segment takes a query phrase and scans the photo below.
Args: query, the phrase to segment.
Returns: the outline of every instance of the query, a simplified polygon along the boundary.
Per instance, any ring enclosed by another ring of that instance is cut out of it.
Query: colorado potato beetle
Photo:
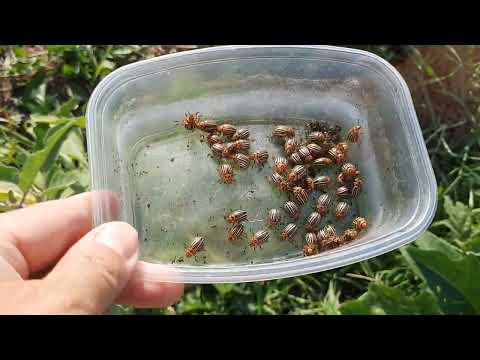
[[[345,174],[341,173],[338,175],[336,180],[339,185],[344,186],[346,184],[346,180],[344,175]]]
[[[248,216],[247,212],[244,210],[236,210],[227,216],[227,222],[231,224],[235,224],[243,222],[247,220],[247,216]]]
[[[238,151],[248,151],[250,148],[250,142],[249,140],[241,139],[239,140],[237,140],[232,143],[235,150]]]
[[[322,168],[331,166],[333,163],[332,159],[324,157],[320,157],[320,158],[315,159],[312,164],[315,167]]]
[[[316,131],[309,134],[308,134],[307,138],[309,142],[317,143],[318,144],[322,144],[326,139],[326,135],[322,132]]]
[[[224,155],[228,153],[226,146],[220,143],[214,143],[211,148],[212,148],[212,153],[216,156],[221,157],[226,156]]]
[[[238,167],[244,169],[249,167],[250,163],[250,159],[247,155],[239,153],[237,153],[233,155],[232,154],[231,158]]]
[[[282,174],[286,172],[288,166],[288,162],[286,158],[282,157],[275,157],[274,162],[274,166],[276,171],[280,174]]]
[[[318,144],[314,143],[310,143],[305,146],[309,149],[310,155],[314,158],[316,158],[323,154],[323,149]]]
[[[303,161],[301,156],[300,156],[299,152],[295,152],[291,154],[289,158],[290,162],[294,165],[297,165],[302,164]]]
[[[304,256],[312,256],[317,254],[318,252],[317,238],[315,234],[313,233],[307,233],[305,236],[305,244],[303,250]]]
[[[281,219],[281,215],[280,210],[276,209],[271,209],[269,212],[268,217],[268,221],[267,221],[270,227],[276,227],[279,223]]]
[[[291,223],[287,225],[286,225],[281,234],[282,241],[283,240],[288,240],[294,237],[298,230],[298,226],[296,224],[292,223]]]
[[[321,214],[317,212],[312,212],[307,218],[306,220],[305,227],[307,231],[313,231],[320,222],[321,220]]]
[[[357,143],[359,139],[361,130],[361,126],[355,126],[349,130],[347,134],[347,140],[352,143]]]
[[[214,146],[212,145],[219,143],[217,144],[222,144],[223,142],[222,138],[219,135],[212,133],[207,136],[207,144],[208,142],[209,146]]]
[[[331,225],[326,225],[325,227],[318,232],[317,237],[319,241],[326,241],[324,240],[337,236],[335,228]]]
[[[331,179],[330,177],[325,175],[320,175],[322,176],[316,176],[313,181],[314,187],[316,189],[325,189],[329,187],[331,183]]]
[[[294,198],[296,202],[299,206],[302,206],[306,204],[308,200],[308,194],[306,190],[299,186],[295,186],[292,191]]]
[[[217,132],[217,126],[215,122],[211,120],[205,120],[197,123],[197,128],[205,132],[209,133],[213,133]]]
[[[269,181],[276,187],[281,190],[285,190],[287,186],[287,182],[285,178],[279,174],[275,172],[274,171],[270,177],[269,176]]]
[[[356,166],[350,163],[344,163],[341,168],[341,172],[344,176],[344,179],[349,179],[358,176],[360,173]]]
[[[230,228],[227,234],[227,240],[230,241],[235,241],[239,239],[242,235],[244,232],[244,226],[241,224],[237,224]]]
[[[291,201],[287,201],[284,205],[283,207],[288,216],[294,220],[297,220],[299,216],[299,209],[297,205],[293,202]]]
[[[287,137],[289,138],[293,138],[295,135],[295,130],[292,128],[287,126],[281,125],[277,126],[276,126],[273,131],[273,136],[283,138]]]
[[[219,175],[221,180],[226,183],[233,183],[235,180],[233,169],[230,164],[222,164],[219,168]]]
[[[344,202],[339,202],[336,207],[335,212],[335,218],[337,221],[341,220],[346,217],[346,215],[350,212],[351,208],[351,207],[348,203]]]
[[[345,160],[346,156],[346,154],[342,151],[338,151],[340,150],[336,147],[332,147],[328,152],[328,153],[332,160],[333,160],[337,163],[341,163]]]
[[[342,186],[336,189],[336,195],[340,198],[345,198],[349,196],[350,195],[350,191],[347,186]]]
[[[292,137],[293,138],[289,138],[285,143],[284,147],[284,151],[287,156],[291,155],[293,153],[298,150],[299,146],[298,140],[297,139]]]
[[[197,125],[197,123],[199,119],[199,115],[200,113],[198,112],[194,114],[188,112],[186,113],[185,114],[183,120],[183,124],[187,130],[193,130]]]
[[[346,229],[343,234],[342,237],[344,242],[350,242],[354,240],[358,237],[358,231],[354,229]]]
[[[229,137],[233,136],[236,132],[237,131],[236,127],[230,124],[222,124],[217,127],[217,131],[221,133],[223,135]]]
[[[268,161],[269,155],[267,151],[265,150],[261,150],[259,151],[255,151],[254,153],[250,154],[250,160],[257,164],[262,164]]]
[[[310,151],[307,146],[303,145],[304,146],[300,146],[298,150],[299,155],[304,159],[309,158],[307,157],[311,156]]]
[[[259,230],[261,231],[257,231],[252,237],[249,244],[254,250],[258,247],[262,248],[261,247],[264,243],[268,241],[269,237],[270,236],[268,232],[264,230]]]
[[[306,177],[307,175],[307,169],[305,166],[301,165],[296,165],[290,172],[288,176],[288,180],[291,181],[298,181]]]
[[[322,246],[322,250],[331,250],[343,245],[343,241],[341,237],[337,236],[333,236],[324,240],[321,245]]]
[[[353,221],[352,223],[356,230],[360,232],[366,230],[368,227],[368,222],[366,218],[360,217],[356,217]]]
[[[351,191],[351,196],[355,198],[359,196],[362,190],[363,186],[363,181],[359,178],[355,178],[353,182],[352,188]]]
[[[248,139],[250,135],[249,130],[247,129],[241,128],[243,129],[238,129],[232,136],[232,140],[235,141],[241,139]]]
[[[345,155],[345,157],[348,153],[349,148],[348,144],[344,142],[341,142],[336,145],[337,150],[344,153]]]
[[[203,251],[205,249],[204,242],[204,238],[200,236],[198,236],[193,239],[192,243],[188,246],[185,253],[186,257],[190,257],[194,256],[199,252]]]
[[[320,215],[325,216],[328,211],[329,207],[331,203],[331,199],[329,195],[327,194],[323,194],[318,197],[316,205],[316,210]]]

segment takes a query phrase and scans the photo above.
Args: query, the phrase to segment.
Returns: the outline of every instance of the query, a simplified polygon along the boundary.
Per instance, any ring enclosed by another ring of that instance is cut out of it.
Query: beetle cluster
[[[210,146],[212,154],[221,162],[218,170],[218,174],[222,182],[229,184],[235,181],[234,167],[241,169],[247,169],[251,164],[260,165],[266,163],[269,156],[267,151],[263,150],[257,151],[250,153],[250,133],[248,129],[242,128],[238,128],[231,124],[225,123],[218,125],[215,121],[208,119],[202,121],[202,115],[198,113],[186,113],[183,120],[183,124],[187,130],[191,130],[198,129],[208,134],[206,143]]]
[[[278,228],[281,241],[292,241],[302,228],[304,237],[303,250],[304,256],[311,256],[346,244],[358,238],[368,227],[368,220],[357,216],[346,230],[337,234],[336,225],[345,220],[352,212],[352,201],[362,193],[363,183],[360,171],[356,165],[346,161],[351,147],[360,140],[361,126],[354,126],[342,137],[340,126],[330,126],[325,123],[311,123],[303,139],[298,136],[294,128],[283,125],[274,127],[272,136],[282,145],[282,155],[272,158],[273,172],[267,179],[272,185],[288,197],[281,208],[269,209],[266,221],[268,228],[257,231],[249,240],[249,246],[255,250],[268,241],[271,232]],[[229,184],[235,181],[234,167],[247,170],[252,164],[260,165],[266,163],[269,158],[268,152],[263,150],[250,153],[250,133],[248,129],[238,128],[228,123],[218,124],[212,120],[203,120],[199,113],[186,113],[182,123],[187,130],[197,129],[208,134],[206,140],[214,157],[220,161],[219,175],[222,182]],[[230,226],[226,233],[226,241],[237,242],[242,238],[245,232],[243,224],[249,216],[245,210],[235,210],[225,218]],[[196,236],[186,250],[186,256],[190,257],[205,249],[204,237]],[[313,208],[304,219],[300,219],[301,209],[306,206],[312,196],[315,200]],[[334,221],[321,227],[321,223],[330,212]],[[327,176],[327,170],[337,169],[335,176]],[[286,221],[280,226],[284,215]]]
[[[267,162],[269,156],[267,151],[262,150],[250,152],[250,133],[248,129],[244,128],[238,128],[231,124],[225,123],[219,125],[213,120],[204,118],[198,111],[197,113],[185,113],[182,123],[187,130],[193,130],[197,129],[207,134],[206,141],[211,150],[212,155],[221,162],[217,171],[220,179],[223,183],[230,184],[235,181],[234,167],[241,169],[248,169],[252,164],[261,165]],[[227,241],[235,241],[240,239],[244,232],[243,222],[247,219],[247,213],[242,210],[238,210],[227,216],[227,222],[233,225],[227,232]],[[187,257],[195,256],[198,252],[205,250],[205,241],[203,237],[197,236],[187,248],[186,253]],[[252,238],[250,245],[254,248],[259,247],[268,240],[269,234],[265,231],[258,231]]]
[[[335,248],[357,239],[360,233],[368,227],[368,222],[365,218],[357,217],[353,223],[353,228],[349,228],[339,235],[333,225],[327,225],[320,230],[319,226],[322,219],[326,217],[329,211],[333,210],[335,222],[339,222],[345,219],[351,212],[352,206],[350,201],[359,196],[363,187],[363,181],[359,170],[354,164],[348,163],[347,159],[351,145],[359,142],[361,127],[357,126],[350,129],[343,140],[341,134],[341,128],[337,126],[329,126],[324,123],[317,123],[309,127],[304,139],[296,138],[296,131],[291,127],[282,125],[276,126],[273,130],[273,137],[280,142],[283,148],[283,156],[278,156],[273,159],[273,172],[269,178],[270,183],[279,190],[288,194],[289,200],[284,203],[283,209],[290,221],[282,231],[281,236],[282,240],[291,240],[299,231],[300,209],[306,205],[310,197],[316,193],[318,194],[313,211],[304,220],[303,227],[305,231],[304,256],[309,256],[317,254],[322,251]],[[273,209],[270,214],[268,220],[269,224],[279,223],[275,219],[279,219],[280,213],[278,209]],[[325,174],[325,170],[335,167],[339,169],[338,176],[334,179]],[[336,186],[335,195],[327,193],[332,186]]]

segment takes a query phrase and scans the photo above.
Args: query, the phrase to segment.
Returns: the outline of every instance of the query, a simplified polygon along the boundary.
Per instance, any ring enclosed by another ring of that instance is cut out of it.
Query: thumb
[[[44,280],[45,284],[57,300],[54,310],[62,313],[73,314],[103,314],[119,295],[127,283],[136,265],[138,258],[138,235],[135,229],[125,222],[111,222],[94,229],[73,245],[60,261]]]

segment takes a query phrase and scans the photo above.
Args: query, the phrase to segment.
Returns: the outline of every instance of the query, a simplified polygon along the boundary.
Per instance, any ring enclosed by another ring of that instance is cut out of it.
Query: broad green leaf
[[[417,245],[420,249],[427,250],[436,250],[441,252],[452,258],[450,259],[461,260],[463,256],[462,252],[456,247],[443,239],[428,231],[427,231],[415,241],[415,245]]]
[[[112,54],[118,56],[123,56],[131,54],[131,53],[135,50],[130,47],[124,46],[126,47],[121,47],[117,48],[112,51]]]
[[[442,314],[437,304],[435,296],[426,290],[424,290],[418,295],[414,297],[406,296],[400,289],[389,287],[379,284],[371,283],[367,292],[357,299],[343,303],[340,307],[341,314],[360,315],[423,315]]]
[[[18,172],[19,174],[18,168],[1,164],[0,165],[0,181],[4,181],[13,183],[17,183],[18,181]]]
[[[322,305],[322,309],[324,314],[331,315],[341,315],[341,312],[339,311],[340,305],[339,296],[340,298],[340,291],[337,291],[335,285],[334,281],[330,281],[328,290],[323,300]]]
[[[225,296],[227,294],[235,288],[235,284],[232,284],[228,283],[226,284],[214,284],[214,286],[221,296]]]
[[[45,192],[45,194],[49,200],[58,198],[64,190],[77,182],[77,173],[72,171],[70,172],[65,172],[61,169],[57,169],[53,174],[49,182],[48,188]]]
[[[471,209],[464,204],[460,202],[453,203],[450,197],[446,196],[444,200],[444,209],[448,216],[448,220],[444,224],[449,227],[453,234],[454,238],[461,240],[467,239],[471,230]]]
[[[73,97],[70,98],[70,99],[60,105],[59,109],[56,112],[57,115],[61,117],[69,117],[73,116],[72,112],[76,109],[78,108],[78,106],[79,102],[77,98]]]
[[[52,125],[57,125],[57,124],[66,122],[66,120],[65,119],[55,115],[48,115],[32,114],[30,117],[30,121],[33,123],[44,123]]]
[[[439,304],[446,313],[480,313],[480,283],[477,278],[480,273],[480,262],[479,257],[472,254],[466,254],[460,257],[443,251],[435,250],[427,250],[421,249],[411,246],[406,250],[410,256],[417,265],[431,290],[436,294],[439,299]]]
[[[115,67],[115,63],[112,62],[107,60],[103,60],[96,69],[95,73],[95,77],[102,76],[107,74],[112,71]]]
[[[21,190],[16,184],[7,182],[5,181],[0,181],[0,201],[5,201],[9,200],[9,193],[12,193],[16,200],[18,201],[22,198],[23,194]],[[31,194],[27,194],[25,201],[26,204],[32,204],[36,202],[36,198],[32,195]]]
[[[480,254],[480,229],[476,229],[469,240],[465,243],[465,247],[467,251],[475,252],[476,253]]]
[[[72,130],[64,142],[60,150],[60,154],[67,156],[80,162],[81,164],[86,165],[87,163],[86,153],[84,143],[83,135],[80,129],[77,128]]]
[[[22,168],[19,174],[19,186],[24,192],[28,191],[35,180],[35,178],[41,169],[47,170],[45,164],[50,165],[56,157],[61,146],[67,135],[72,128],[79,125],[84,120],[80,118],[78,119],[74,119],[61,126],[57,131],[49,136],[45,141],[45,148],[29,155]]]
[[[28,54],[26,50],[21,46],[14,46],[13,49],[14,52],[17,57],[22,58],[27,58]]]
[[[77,194],[70,186],[60,193],[62,194],[59,195],[59,199],[62,199],[67,198],[76,194]]]

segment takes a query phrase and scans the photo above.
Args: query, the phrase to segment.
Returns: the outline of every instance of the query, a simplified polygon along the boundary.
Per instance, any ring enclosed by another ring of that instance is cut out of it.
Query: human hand
[[[92,212],[91,207],[92,193],[84,193],[67,199],[50,201],[0,215],[0,314],[104,314],[112,303],[116,303],[141,307],[164,307],[176,302],[183,293],[183,284],[169,283],[150,283],[135,269],[138,257],[138,236],[136,230],[125,222],[111,222],[92,230]],[[112,195],[107,195],[112,208],[118,209],[118,200]]]

